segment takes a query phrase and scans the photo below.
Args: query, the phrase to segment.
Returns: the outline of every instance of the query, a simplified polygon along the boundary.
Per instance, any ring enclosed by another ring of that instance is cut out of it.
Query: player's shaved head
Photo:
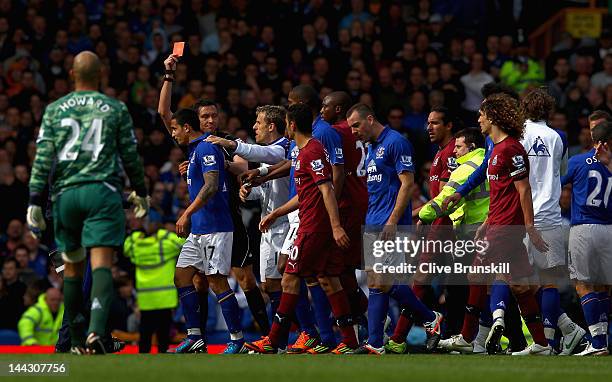
[[[302,103],[307,105],[314,111],[318,111],[320,106],[320,102],[318,94],[315,89],[311,86],[307,85],[298,85],[291,90],[288,97],[291,104],[296,103]]]
[[[74,59],[72,70],[74,78],[77,83],[82,83],[90,85],[97,85],[100,79],[101,63],[97,55],[90,51],[84,51],[76,55]]]
[[[351,106],[352,102],[351,98],[347,92],[341,91],[334,91],[328,95],[331,106],[332,105],[335,107],[340,106],[339,119],[346,119],[346,113]]]

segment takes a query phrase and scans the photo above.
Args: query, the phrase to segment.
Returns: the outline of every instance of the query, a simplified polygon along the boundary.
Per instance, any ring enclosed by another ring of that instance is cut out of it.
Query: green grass
[[[162,381],[173,382],[177,381],[220,382],[265,381],[269,382],[284,381],[289,382],[308,381],[312,382],[337,381],[369,381],[374,382],[385,381],[463,381],[476,382],[535,381],[539,382],[610,381],[612,377],[612,357],[595,357],[591,358],[563,357],[455,356],[450,355],[360,356],[292,356],[246,355],[233,356],[211,355],[118,355],[79,357],[67,355],[4,355],[0,356],[0,366],[10,362],[63,362],[69,364],[69,378],[54,378],[53,380],[76,380],[86,382],[142,381],[147,382]],[[27,377],[23,380],[44,380],[40,377]]]

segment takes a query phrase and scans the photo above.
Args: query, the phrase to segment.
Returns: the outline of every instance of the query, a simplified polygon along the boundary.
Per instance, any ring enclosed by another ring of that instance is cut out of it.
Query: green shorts
[[[52,209],[56,243],[59,251],[64,252],[73,251],[81,247],[89,248],[94,247],[117,247],[123,245],[125,232],[125,214],[123,210],[122,199],[120,193],[104,183],[98,182],[84,184],[64,191],[55,198]]]

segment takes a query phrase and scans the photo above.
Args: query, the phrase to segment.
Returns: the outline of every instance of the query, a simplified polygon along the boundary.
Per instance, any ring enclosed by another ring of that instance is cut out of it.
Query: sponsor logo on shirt
[[[216,164],[216,159],[214,155],[206,155],[202,157],[204,166],[211,166]]]
[[[401,155],[400,158],[400,163],[405,166],[409,166],[408,167],[412,166],[412,157],[409,155]]]
[[[434,181],[438,181],[439,180],[439,176],[437,175],[433,175],[429,177],[430,182]]]
[[[385,147],[382,146],[378,148],[375,155],[376,159],[380,159],[383,158],[385,150]]]
[[[367,182],[381,182],[382,180],[382,174],[377,174],[378,170],[376,164],[374,160],[370,160],[367,167],[367,174],[368,172]]]

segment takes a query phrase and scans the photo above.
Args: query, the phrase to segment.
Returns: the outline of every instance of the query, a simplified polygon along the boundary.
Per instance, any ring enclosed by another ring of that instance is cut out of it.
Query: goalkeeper
[[[105,348],[102,340],[113,294],[111,267],[114,250],[123,245],[125,230],[125,217],[122,205],[122,192],[124,181],[121,175],[123,167],[134,190],[128,200],[135,204],[135,214],[140,217],[146,215],[148,208],[143,167],[137,152],[137,146],[131,118],[125,104],[98,92],[102,63],[94,53],[86,51],[76,55],[70,74],[75,82],[75,91],[50,104],[45,111],[37,141],[37,149],[30,181],[30,203],[27,214],[27,221],[33,235],[37,236],[46,228],[41,207],[43,202],[41,194],[48,180],[50,169],[54,163],[54,177],[51,182],[53,218],[56,244],[65,263],[64,280],[65,312],[69,321],[71,336],[71,353],[105,354]],[[83,309],[82,279],[86,261],[85,248],[91,249],[92,286],[90,323],[84,339],[86,321],[80,313]]]

